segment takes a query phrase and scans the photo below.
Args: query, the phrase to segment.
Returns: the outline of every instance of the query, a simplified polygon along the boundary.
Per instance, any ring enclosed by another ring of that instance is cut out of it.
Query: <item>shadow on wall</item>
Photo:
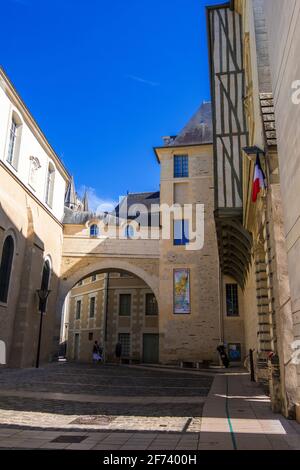
[[[51,259],[51,253],[46,253],[44,243],[35,232],[34,222],[31,209],[27,206],[27,213],[24,214],[21,227],[17,227],[4,209],[0,202],[0,255],[1,271],[0,280],[2,297],[0,303],[0,340],[5,344],[6,354],[6,367],[31,367],[35,365],[37,353],[40,321],[39,304],[37,290],[41,288],[43,268],[46,259]],[[55,336],[56,326],[56,308],[59,280],[52,268],[49,286],[51,293],[48,300],[45,316],[43,318],[43,326],[40,362],[48,362],[52,359],[53,343],[60,340]],[[10,255],[5,255],[8,237],[12,239]]]

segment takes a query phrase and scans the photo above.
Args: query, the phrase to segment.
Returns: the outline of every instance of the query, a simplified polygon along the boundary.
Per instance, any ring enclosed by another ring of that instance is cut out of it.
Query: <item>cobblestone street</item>
[[[106,440],[104,445],[114,446],[126,443],[134,434],[144,438],[137,444],[150,445],[163,432],[170,446],[186,443],[185,437],[189,435],[189,440],[197,449],[203,405],[212,383],[213,377],[164,371],[112,366],[83,365],[60,363],[38,370],[33,369],[21,370],[1,370],[0,375],[0,426],[0,447],[18,445],[13,438],[6,439],[6,435],[11,433],[2,426],[14,426],[14,432],[21,427],[24,433],[18,433],[18,438],[25,436],[39,437],[33,446],[52,445],[42,440],[41,436],[58,437],[62,431],[93,432],[92,438],[108,437],[112,434],[113,443]],[[70,443],[56,443],[55,448],[69,447]],[[44,428],[44,433],[38,432],[32,436],[31,431]],[[86,441],[79,448],[90,446],[90,441]],[[167,433],[173,433],[171,442]],[[157,433],[150,436],[149,432]],[[99,436],[99,430],[104,434]],[[12,436],[16,437],[12,430]]]
[[[272,413],[268,399],[257,385],[250,383],[248,374],[242,371],[234,370],[227,372],[210,373],[198,371],[160,369],[141,367],[83,365],[62,363],[51,365],[43,369],[12,370],[0,369],[0,449],[67,449],[98,450],[193,450],[216,449],[300,449],[300,426]]]

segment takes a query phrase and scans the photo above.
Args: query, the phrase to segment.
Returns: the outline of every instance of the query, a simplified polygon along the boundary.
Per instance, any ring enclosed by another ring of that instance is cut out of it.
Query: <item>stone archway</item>
[[[120,271],[125,271],[133,274],[145,281],[152,290],[157,298],[159,297],[159,281],[158,276],[151,273],[144,267],[142,267],[134,263],[131,263],[126,260],[118,259],[119,260],[111,259],[99,259],[96,261],[83,267],[79,267],[77,271],[69,277],[62,279],[59,296],[59,300],[63,302],[67,294],[72,288],[76,284],[82,279],[95,272]]]
[[[82,258],[79,263],[74,263],[70,268],[68,263],[66,263],[69,269],[65,269],[65,275],[62,273],[57,305],[57,322],[60,324],[63,305],[68,292],[82,279],[94,273],[113,271],[123,271],[131,273],[142,279],[154,293],[159,305],[159,285],[158,264],[158,260],[141,260],[133,259],[132,261],[129,259],[97,258],[92,260]]]
[[[64,302],[69,292],[83,279],[88,278],[93,274],[123,272],[131,274],[140,279],[152,292],[155,296],[159,305],[159,289],[158,262],[155,260],[147,259],[109,258],[98,258],[84,257],[79,260],[65,258],[65,276],[61,278],[57,307],[57,322],[61,325],[61,317],[64,307]],[[132,333],[131,328],[135,327],[135,323],[129,325],[121,323],[119,326],[124,336],[124,329],[130,328],[130,336],[132,336],[133,357],[137,355],[138,348],[137,345],[136,332]],[[155,326],[152,319],[150,327],[147,320],[140,329],[143,334],[148,332],[149,326],[158,336],[158,322]],[[106,350],[111,357],[111,345],[107,343]],[[69,333],[78,335],[78,332],[71,328]],[[99,338],[102,343],[104,333],[102,332]],[[85,342],[84,336],[79,337]],[[71,347],[71,357],[73,354],[72,345]],[[141,300],[139,305],[144,305]],[[86,343],[82,348],[86,349]],[[82,356],[85,357],[86,350]],[[139,295],[135,298],[140,299]],[[90,329],[94,328],[91,325]]]

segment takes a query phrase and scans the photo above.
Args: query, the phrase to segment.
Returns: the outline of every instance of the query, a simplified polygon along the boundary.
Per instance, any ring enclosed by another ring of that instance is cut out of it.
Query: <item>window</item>
[[[93,332],[90,332],[88,336],[89,340],[89,341],[93,341]]]
[[[49,260],[46,260],[44,264],[43,269],[41,285],[41,289],[44,290],[49,290],[51,272],[51,268]],[[46,311],[47,303],[47,299],[45,300],[40,300],[39,305],[39,311],[45,313]]]
[[[41,168],[40,162],[39,162],[38,158],[34,157],[30,157],[30,161],[29,180],[29,185],[34,189],[36,189],[37,181],[37,172],[39,168]]]
[[[184,246],[188,244],[189,242],[189,221],[187,220],[175,220],[174,223],[174,245],[177,246]]]
[[[77,285],[77,287],[79,287],[83,285],[83,282],[84,281],[80,280]]]
[[[147,294],[146,295],[146,307],[145,314],[151,316],[158,315],[158,305],[154,294],[153,293],[149,293]]]
[[[20,119],[19,119],[15,113],[13,113],[10,130],[9,139],[8,151],[7,160],[15,169],[17,169],[19,156],[20,147],[21,133],[22,127]]]
[[[135,234],[134,227],[133,229],[132,225],[127,225],[125,229],[125,237],[129,239],[130,239],[134,238]]]
[[[52,208],[53,203],[54,189],[55,174],[55,170],[54,166],[50,163],[48,167],[47,175],[46,188],[46,195],[45,200],[48,206]]]
[[[91,297],[90,299],[90,303],[89,314],[90,318],[94,318],[95,316],[95,297]]]
[[[126,333],[121,333],[123,334],[119,334],[119,342],[121,343],[122,347],[122,357],[129,357],[130,355],[130,334]]]
[[[238,294],[238,285],[236,284],[226,284],[226,302],[227,316],[230,317],[238,317],[239,315]]]
[[[131,294],[120,294],[119,301],[119,315],[122,316],[130,316],[131,314]]]
[[[125,272],[121,272],[120,274],[120,278],[133,278],[134,276],[130,274]]]
[[[12,236],[8,236],[5,240],[3,246],[1,261],[0,270],[0,302],[7,303],[11,275],[13,258],[14,254],[14,242]]]
[[[178,156],[174,156],[174,178],[182,178],[187,177],[189,176],[189,172],[188,157],[187,155],[176,155]]]
[[[78,320],[79,320],[81,315],[81,300],[79,300],[76,302],[76,306],[75,319]]]
[[[90,236],[93,237],[98,237],[99,235],[99,229],[97,225],[95,224],[93,224],[90,228]]]
[[[95,282],[97,279],[97,275],[93,275],[91,278],[91,282]]]

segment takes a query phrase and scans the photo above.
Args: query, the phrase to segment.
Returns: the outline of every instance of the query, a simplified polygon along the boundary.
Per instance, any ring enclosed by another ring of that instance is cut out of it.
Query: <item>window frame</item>
[[[118,333],[118,341],[121,343],[122,347],[122,352],[121,357],[125,359],[126,359],[130,358],[131,352],[131,335],[130,333],[126,333],[120,332],[122,333]],[[123,337],[124,339],[125,335],[128,339],[128,344],[126,352],[128,351],[128,354],[125,354],[124,350],[125,352],[124,344],[121,339]]]
[[[14,238],[12,234],[8,233],[4,239],[1,252],[0,267],[0,278],[4,279],[3,283],[0,289],[0,295],[3,295],[3,297],[0,297],[0,305],[7,305],[9,300],[11,282],[13,270],[13,265],[15,253],[16,243]],[[11,246],[7,248],[10,250],[7,254],[5,251],[7,242],[8,244],[11,240]],[[6,276],[2,276],[5,272]],[[3,265],[5,261],[6,265]]]
[[[129,240],[131,240],[135,238],[135,231],[134,227],[130,224],[127,224],[125,228],[125,238]],[[129,235],[129,231],[132,231],[131,235],[130,233]]]
[[[91,238],[98,238],[100,234],[99,226],[95,223],[93,223],[89,228],[90,239]]]
[[[119,296],[119,301],[118,316],[121,317],[127,317],[127,318],[131,317],[132,309],[132,294],[130,293],[120,293]],[[125,298],[124,297],[130,298],[129,309],[129,313],[122,313],[121,311],[122,307],[122,303],[121,298]]]
[[[159,313],[158,309],[158,305],[157,300],[154,293],[151,293],[149,292],[145,294],[145,316],[147,317],[151,316],[156,317],[158,317]],[[148,311],[148,305],[147,298],[149,298],[149,296],[153,296],[151,297],[154,298],[154,302],[151,302],[156,305],[156,308],[154,309],[156,313],[150,312],[149,314]]]
[[[89,298],[89,319],[93,319],[95,318],[96,308],[96,298],[94,295]],[[92,312],[91,308],[93,305],[93,312]],[[94,314],[92,316],[91,313],[93,313]]]
[[[75,305],[75,321],[77,321],[81,319],[82,303],[82,299],[77,299]],[[78,305],[80,305],[79,311],[78,309]]]
[[[9,134],[6,153],[6,162],[16,171],[18,171],[19,158],[20,154],[21,140],[23,123],[21,119],[17,113],[13,110],[11,115],[10,122]],[[13,140],[12,138],[13,135]]]
[[[173,158],[173,175],[174,179],[183,178],[189,178],[189,155],[187,154],[175,154]]]
[[[189,234],[189,220],[187,219],[175,219],[173,222],[173,245],[176,246],[186,246],[190,243]],[[181,223],[181,238],[175,238],[175,232],[177,231],[175,227],[176,223]],[[188,238],[186,238],[186,230],[188,233]],[[187,226],[187,231],[186,229]]]
[[[229,318],[239,318],[240,316],[239,301],[239,291],[238,284],[234,283],[229,283],[229,282],[225,284],[225,291],[226,313],[226,317]],[[231,311],[230,312],[229,305],[229,300],[232,305],[231,307]],[[228,292],[230,288],[230,300],[228,297]]]

